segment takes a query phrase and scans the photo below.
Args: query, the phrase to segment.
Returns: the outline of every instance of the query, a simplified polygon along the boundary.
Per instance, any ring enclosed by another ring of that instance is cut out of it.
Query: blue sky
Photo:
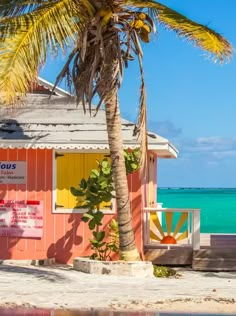
[[[169,139],[180,151],[179,156],[176,160],[160,159],[158,167],[158,185],[162,187],[236,187],[236,70],[235,57],[227,64],[214,63],[207,58],[207,54],[186,41],[179,39],[176,34],[163,28],[158,28],[158,35],[154,36],[152,43],[144,46],[144,63],[148,102],[148,125],[149,129]],[[169,6],[196,21],[209,26],[223,35],[236,47],[236,0],[164,0],[160,2]],[[120,93],[120,103],[122,116],[135,122],[137,114],[140,76],[136,62],[132,62],[126,73]],[[63,66],[63,60],[56,61],[49,60],[41,73],[42,78],[52,81],[56,78],[57,71]]]

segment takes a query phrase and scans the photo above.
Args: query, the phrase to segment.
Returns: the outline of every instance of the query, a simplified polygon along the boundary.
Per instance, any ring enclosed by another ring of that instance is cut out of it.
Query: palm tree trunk
[[[106,32],[106,37],[103,37],[103,41],[99,53],[102,54],[103,61],[100,70],[100,75],[97,84],[97,89],[100,99],[104,101],[105,106],[108,140],[112,164],[112,169],[116,194],[119,234],[120,256],[122,260],[130,261],[141,260],[136,246],[134,233],[132,223],[131,207],[129,198],[129,194],[125,163],[123,149],[123,145],[121,123],[118,99],[119,78],[121,63],[119,51],[120,49],[120,41],[118,31],[111,30]]]
[[[117,93],[119,86],[119,73],[120,67],[118,49],[119,41],[119,37],[117,33],[111,33],[111,37],[106,37],[108,38],[104,43],[104,62],[100,72],[100,76],[98,84],[98,92],[105,105],[108,140],[112,164],[112,169],[116,194],[118,222],[119,230],[120,252],[120,258],[123,260],[128,260],[130,261],[141,260],[136,246],[134,233],[132,223],[131,207],[130,203],[128,186],[124,156],[121,123],[119,106]]]
[[[136,246],[133,228],[132,223],[132,219],[130,205],[129,193],[126,172],[124,156],[123,151],[123,146],[120,115],[119,106],[118,102],[117,95],[114,95],[109,101],[105,103],[106,117],[108,137],[110,152],[112,163],[112,167],[115,186],[117,203],[118,221],[119,229],[120,251],[120,258],[123,260],[127,260],[131,261],[136,260],[141,260]]]

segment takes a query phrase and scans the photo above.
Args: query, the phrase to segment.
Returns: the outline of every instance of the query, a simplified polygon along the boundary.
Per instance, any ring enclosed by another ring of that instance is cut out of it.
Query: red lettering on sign
[[[0,200],[0,236],[30,237],[42,237],[43,219],[43,209],[42,202],[38,201],[26,201],[22,200],[18,201],[10,200]]]
[[[5,171],[1,170],[1,175],[12,175],[15,173],[12,171]]]

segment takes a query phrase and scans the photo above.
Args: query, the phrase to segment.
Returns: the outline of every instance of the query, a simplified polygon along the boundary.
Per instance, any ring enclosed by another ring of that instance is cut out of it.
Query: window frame
[[[57,194],[57,159],[55,156],[56,153],[61,154],[77,153],[86,154],[94,154],[98,153],[103,154],[109,154],[109,150],[75,150],[77,149],[69,150],[53,149],[52,154],[53,155],[52,160],[52,174],[53,172],[52,178],[53,176],[52,183],[52,213],[55,214],[82,214],[88,211],[90,209],[82,208],[75,209],[63,208],[56,208]],[[114,215],[116,212],[116,200],[114,197],[111,201],[112,205],[112,209],[100,209],[104,213],[102,214]]]

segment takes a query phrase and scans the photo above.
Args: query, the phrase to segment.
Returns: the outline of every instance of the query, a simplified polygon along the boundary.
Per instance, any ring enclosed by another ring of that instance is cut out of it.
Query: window
[[[54,172],[54,184],[53,213],[81,213],[87,211],[79,206],[77,198],[72,195],[70,191],[70,187],[77,187],[81,180],[83,178],[87,179],[89,175],[91,169],[97,168],[97,164],[96,160],[101,161],[105,156],[101,153],[77,153],[59,152],[55,152],[54,159],[54,164],[53,168]],[[114,201],[113,201],[107,203],[103,202],[100,208],[104,213],[114,213]]]

